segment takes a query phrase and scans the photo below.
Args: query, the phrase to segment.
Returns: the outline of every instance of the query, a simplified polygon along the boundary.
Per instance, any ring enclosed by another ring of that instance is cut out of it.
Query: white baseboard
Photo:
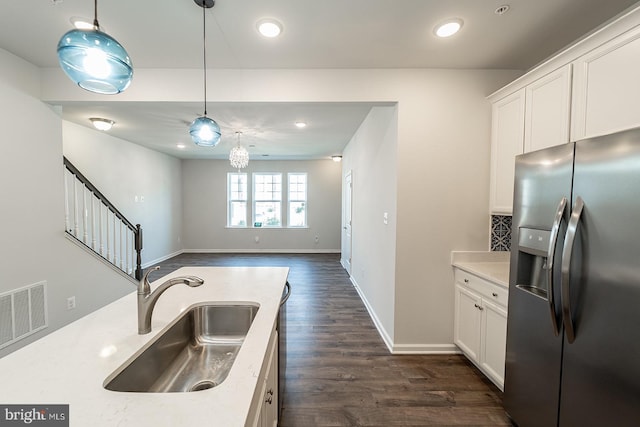
[[[454,343],[448,344],[395,344],[378,318],[375,312],[354,278],[350,275],[350,280],[364,304],[374,324],[385,344],[391,353],[395,355],[408,354],[463,354]]]
[[[392,352],[394,354],[463,354],[455,344],[394,344]]]
[[[151,261],[146,262],[140,266],[144,269],[156,264],[157,264],[166,260],[184,253],[184,250],[179,250],[175,252],[161,257]]]
[[[354,278],[350,275],[350,279],[353,285],[365,306],[374,324],[385,344],[391,353],[393,353],[393,341],[382,324],[378,317]]]
[[[287,253],[294,254],[299,253],[312,254],[316,253],[320,254],[329,253],[341,253],[340,249],[183,249],[180,253]]]

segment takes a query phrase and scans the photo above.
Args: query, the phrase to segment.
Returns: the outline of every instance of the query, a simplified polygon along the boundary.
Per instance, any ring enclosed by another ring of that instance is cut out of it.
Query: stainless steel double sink
[[[189,392],[209,389],[222,383],[227,377],[258,310],[258,306],[249,304],[208,304],[196,305],[187,310],[138,353],[133,356],[106,379],[103,386],[108,390],[123,392]]]

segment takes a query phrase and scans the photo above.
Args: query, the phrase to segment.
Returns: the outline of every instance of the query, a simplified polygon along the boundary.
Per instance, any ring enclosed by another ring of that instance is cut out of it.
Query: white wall
[[[219,252],[223,251],[262,252],[286,251],[305,252],[338,252],[340,248],[341,210],[341,165],[330,160],[304,161],[260,161],[250,160],[249,166],[242,171],[248,173],[249,181],[253,172],[281,172],[285,183],[289,172],[306,172],[308,183],[308,228],[296,229],[240,228],[227,228],[226,181],[228,172],[235,172],[226,160],[184,160],[182,176],[184,205],[184,222],[183,229],[185,251]],[[259,243],[255,242],[255,236],[259,236]],[[315,236],[320,240],[315,243]],[[287,208],[283,204],[283,212]]]
[[[49,328],[17,343],[0,350],[0,357],[106,304],[135,289],[129,281],[91,257],[64,236],[64,224],[62,142],[62,122],[57,113],[38,99],[39,87],[38,69],[5,51],[0,50],[0,178],[1,198],[0,221],[3,225],[2,242],[0,246],[0,293],[45,280],[48,284],[48,298]],[[66,311],[66,298],[76,296],[77,309]]]
[[[380,265],[369,259],[353,260],[365,274],[358,282],[363,289],[377,285],[367,283],[375,272],[383,270],[384,278],[393,275],[395,288],[393,315],[393,347],[395,351],[453,351],[453,277],[449,258],[451,250],[486,250],[488,246],[488,177],[490,126],[490,109],[486,96],[518,77],[522,72],[510,70],[448,70],[400,69],[288,70],[211,70],[208,77],[217,84],[210,98],[211,102],[372,102],[397,103],[397,186],[395,222],[396,230],[395,263]],[[197,70],[142,70],[136,70],[136,80],[129,90],[116,98],[118,102],[136,101],[201,102],[201,91]],[[67,90],[66,76],[58,69],[45,69],[43,73],[42,97],[52,102],[63,100],[74,101],[96,99],[94,95]],[[384,240],[375,229],[354,239],[354,247],[359,244],[355,239]],[[381,312],[378,316],[386,319],[389,315]]]
[[[490,105],[486,98],[505,73],[431,70],[427,79],[406,88],[399,104],[397,230],[395,317],[394,350],[435,352],[456,350],[453,344],[453,278],[450,263],[450,252],[457,249],[472,250],[489,250],[489,209]]]
[[[108,198],[125,217],[134,224],[141,224],[143,231],[142,265],[146,266],[160,261],[180,252],[182,248],[181,236],[183,208],[182,200],[181,163],[179,159],[140,146],[112,136],[106,133],[64,121],[62,127],[64,155]]]
[[[388,107],[373,107],[343,152],[343,177],[352,173],[352,220],[351,277],[367,304],[377,326],[389,347],[394,342],[396,246],[397,151],[398,128],[397,115],[397,105]],[[384,225],[383,218],[385,212],[388,216],[388,223]]]

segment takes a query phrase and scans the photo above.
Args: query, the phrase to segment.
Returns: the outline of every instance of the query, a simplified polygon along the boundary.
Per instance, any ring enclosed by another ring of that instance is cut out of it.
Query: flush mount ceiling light
[[[116,94],[122,92],[130,85],[133,75],[133,68],[132,63],[125,49],[113,38],[100,30],[97,15],[97,0],[94,0],[94,16],[93,25],[88,29],[74,29],[64,34],[57,45],[57,53],[60,66],[67,76],[82,88],[91,92],[102,94]]]
[[[449,37],[455,34],[462,28],[463,22],[461,19],[456,18],[450,19],[440,24],[434,28],[434,32],[436,36],[443,38]]]
[[[331,159],[335,162],[341,162],[342,158],[342,156],[338,155],[333,155],[335,156],[331,156]]]
[[[280,35],[282,31],[282,24],[276,20],[272,19],[263,19],[257,22],[257,27],[258,31],[265,37],[270,38],[274,38]]]
[[[243,132],[236,132],[237,140],[237,145],[232,148],[230,152],[229,158],[231,166],[239,170],[248,166],[249,158],[249,153],[245,148],[240,145],[240,137]]]
[[[494,12],[494,13],[498,15],[502,15],[508,12],[510,8],[510,6],[506,4],[497,8]]]
[[[215,0],[194,0],[195,3],[203,9],[203,59],[204,81],[204,112],[203,116],[197,118],[191,123],[189,131],[192,139],[195,144],[199,146],[210,147],[214,147],[220,142],[221,133],[219,125],[212,119],[207,117],[207,79],[206,56],[206,9],[214,6]]]
[[[182,143],[178,143],[177,145],[176,143],[176,147],[179,149],[185,149],[186,147],[186,145]]]
[[[307,125],[307,123],[302,121],[298,121],[294,123],[296,127],[301,129],[306,127]]]
[[[102,131],[106,131],[110,130],[115,123],[113,120],[111,120],[103,118],[91,118],[88,120],[90,120],[94,127],[98,130]]]

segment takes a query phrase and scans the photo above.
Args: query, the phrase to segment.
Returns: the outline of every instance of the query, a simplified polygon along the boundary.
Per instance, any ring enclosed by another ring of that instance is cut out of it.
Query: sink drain
[[[218,384],[210,380],[205,380],[197,383],[190,388],[189,391],[199,391],[209,389],[214,387]]]

